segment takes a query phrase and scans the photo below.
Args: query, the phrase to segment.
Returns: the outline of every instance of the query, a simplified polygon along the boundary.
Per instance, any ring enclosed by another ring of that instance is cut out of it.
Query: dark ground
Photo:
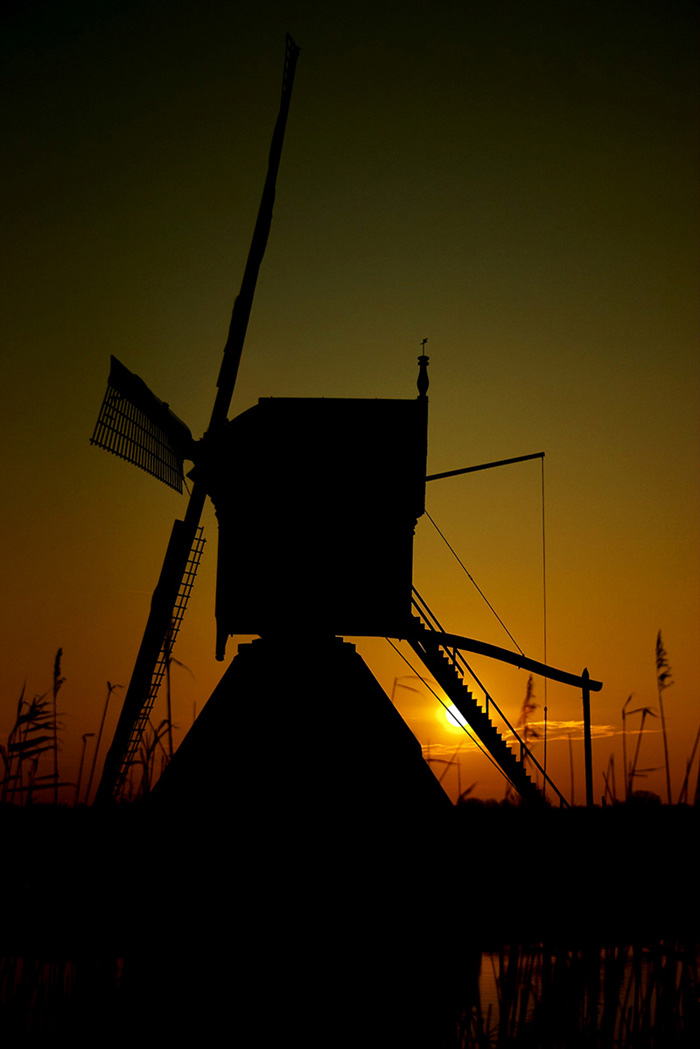
[[[700,930],[695,849],[700,836],[700,810],[644,805],[592,810],[533,810],[470,802],[452,811],[442,826],[414,828],[400,817],[382,827],[341,826],[328,808],[305,820],[280,808],[265,820],[248,821],[242,804],[223,823],[200,814],[174,819],[129,807],[105,813],[40,806],[0,810],[4,863],[0,866],[5,914],[0,933],[0,1033],[19,1036],[33,1023],[37,1034],[66,1032],[88,1043],[108,1018],[114,1045],[134,1032],[197,1036],[222,1027],[255,1032],[255,1044],[280,1044],[273,1032],[304,1033],[305,1045],[340,1044],[447,1047],[461,993],[474,977],[473,959],[506,943],[625,944],[674,940],[696,944]]]

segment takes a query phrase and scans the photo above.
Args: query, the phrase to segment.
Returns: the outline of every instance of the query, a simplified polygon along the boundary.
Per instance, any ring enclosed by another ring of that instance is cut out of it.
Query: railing
[[[484,686],[459,650],[440,641],[439,636],[448,633],[416,589],[412,586],[412,604],[421,622],[431,633],[436,635],[437,646],[446,654],[458,676],[463,680],[467,672],[483,693],[485,702],[483,709],[486,716],[490,718],[490,707],[493,707],[520,747],[520,761],[524,766],[524,759],[526,755],[543,777],[543,781],[549,785],[559,798],[563,806],[568,807],[569,803],[561,793],[517,731]]]

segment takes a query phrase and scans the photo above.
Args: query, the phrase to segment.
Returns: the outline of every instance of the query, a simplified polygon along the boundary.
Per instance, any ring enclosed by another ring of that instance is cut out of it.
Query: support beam
[[[545,455],[544,451],[524,456],[486,463],[482,464],[426,476],[426,482],[493,468],[500,466],[513,464],[534,459],[543,459]]]
[[[450,634],[435,630],[433,634],[435,644],[484,655],[529,671],[535,674],[578,688],[586,688],[590,691],[601,691],[603,682],[589,679],[587,670],[580,676],[569,673],[536,661],[525,656],[497,646],[458,635]],[[418,640],[425,643],[431,641],[431,632],[423,630]],[[406,640],[412,640],[408,636]]]

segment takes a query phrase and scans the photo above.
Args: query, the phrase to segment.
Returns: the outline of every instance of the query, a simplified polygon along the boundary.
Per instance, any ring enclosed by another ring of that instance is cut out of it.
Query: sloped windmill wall
[[[427,420],[427,400],[266,399],[230,422],[211,462],[208,485],[219,519],[219,551],[216,610],[220,640],[231,634],[271,634],[302,626],[309,631],[345,635],[400,636],[410,621],[413,538],[416,521],[424,509]]]
[[[450,801],[423,758],[421,746],[353,645],[338,638],[319,639],[263,638],[239,646],[239,651],[158,782],[151,798],[157,809],[181,813],[193,810],[201,820],[209,813],[216,821],[224,812],[241,826],[248,818],[256,828],[262,819],[296,836],[304,826],[311,835],[335,825],[342,839],[356,825],[365,839],[373,826],[385,836],[390,826],[403,827],[415,841],[453,809]]]
[[[189,1005],[196,1033],[215,1016],[220,1032],[233,1022],[236,1031],[249,1028],[265,1042],[269,1030],[296,1033],[305,1046],[427,1046],[449,1044],[435,1035],[453,1016],[443,965],[435,965],[434,905],[438,864],[453,855],[453,807],[424,759],[417,741],[353,646],[337,638],[296,640],[259,638],[240,649],[154,789],[148,809],[157,864],[154,884],[172,893],[173,905],[161,911],[174,920],[162,922],[171,939],[155,938],[160,952],[155,959],[151,924],[142,964],[146,1000],[159,1003],[158,1022],[169,1018],[161,1003],[169,1001],[180,1028]]]

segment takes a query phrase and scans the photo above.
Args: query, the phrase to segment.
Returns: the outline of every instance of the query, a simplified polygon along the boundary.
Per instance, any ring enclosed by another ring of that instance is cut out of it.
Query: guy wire
[[[445,536],[426,509],[425,514],[444,542],[477,590],[520,653],[523,656],[524,653],[513,636],[504,623],[474,579]]]

